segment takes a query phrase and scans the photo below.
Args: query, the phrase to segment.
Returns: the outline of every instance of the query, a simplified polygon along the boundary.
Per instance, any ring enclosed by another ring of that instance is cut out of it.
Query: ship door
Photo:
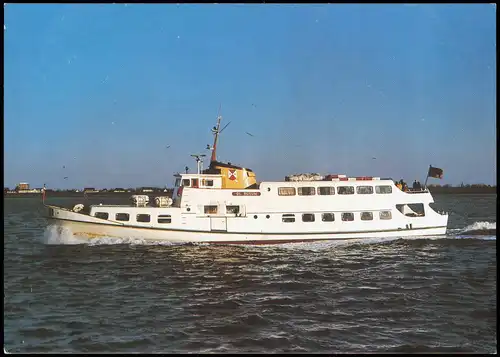
[[[227,221],[226,217],[210,217],[211,232],[212,231],[227,231]]]

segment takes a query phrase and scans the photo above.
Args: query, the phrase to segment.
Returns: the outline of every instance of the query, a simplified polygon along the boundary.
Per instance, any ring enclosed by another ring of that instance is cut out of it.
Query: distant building
[[[155,192],[158,190],[156,188],[150,187],[143,187],[138,190],[140,192],[146,193]]]
[[[84,188],[84,190],[83,191],[87,193],[96,193],[100,191],[98,190],[97,190],[94,188]]]
[[[18,189],[16,190],[29,190],[29,184],[27,183],[22,182],[18,184],[16,188]]]

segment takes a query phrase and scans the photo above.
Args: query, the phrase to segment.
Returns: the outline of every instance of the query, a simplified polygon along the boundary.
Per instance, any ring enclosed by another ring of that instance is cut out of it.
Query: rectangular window
[[[392,192],[392,187],[390,186],[376,186],[376,193],[379,194],[391,194]]]
[[[212,180],[203,180],[203,185],[209,187],[213,187],[214,183],[214,181]]]
[[[171,223],[171,215],[158,215],[157,222],[160,223]]]
[[[373,186],[358,186],[356,192],[357,190],[357,194],[373,194]]]
[[[109,215],[107,212],[97,212],[93,215],[97,218],[104,219],[108,219]]]
[[[240,211],[240,206],[232,205],[230,206],[226,206],[226,213],[229,214],[238,214]]]
[[[337,193],[340,195],[345,195],[354,194],[354,187],[352,186],[341,186],[337,187]]]
[[[353,221],[354,219],[354,214],[352,213],[342,213],[342,221]]]
[[[288,223],[295,222],[295,218],[294,214],[283,214],[282,218],[282,222]]]
[[[182,186],[189,187],[190,185],[190,180],[188,179],[183,179],[182,182]]]
[[[296,191],[294,187],[282,187],[278,188],[278,195],[283,196],[294,196],[296,193]]]
[[[379,216],[381,220],[390,220],[392,217],[391,211],[380,211]]]
[[[305,222],[314,222],[315,220],[315,216],[314,214],[306,213],[302,215],[302,221]]]
[[[115,220],[120,221],[129,221],[129,214],[127,213],[117,213],[115,217]]]
[[[147,223],[145,222],[150,222],[150,215],[148,214],[137,214],[137,218],[136,216],[137,222],[142,222]]]
[[[315,188],[313,187],[298,187],[298,195],[308,196],[311,195],[315,195]]]
[[[318,187],[318,195],[334,195],[335,193],[335,187],[331,186],[327,186],[325,187]]]
[[[322,221],[325,222],[333,222],[334,220],[334,213],[323,213],[322,216]]]
[[[181,182],[181,179],[179,178],[177,178],[175,182],[175,187],[179,187]]]
[[[206,205],[208,206],[204,206],[204,213],[207,214],[217,214],[217,205]]]
[[[362,221],[373,220],[373,213],[371,212],[361,212],[361,219]]]
[[[198,182],[200,181],[196,178],[197,179],[192,179],[192,187],[194,188],[198,188],[199,186]]]

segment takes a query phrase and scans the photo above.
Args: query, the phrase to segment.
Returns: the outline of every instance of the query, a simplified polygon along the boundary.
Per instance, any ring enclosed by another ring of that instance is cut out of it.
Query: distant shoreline
[[[430,194],[497,194],[496,186],[492,187],[444,187],[429,187]],[[140,192],[105,192],[87,193],[87,198],[100,197],[129,197],[133,195],[164,196],[172,197],[172,190],[168,192],[148,192],[144,193]],[[46,198],[55,197],[69,198],[70,197],[79,197],[84,198],[84,192],[52,191],[48,191],[46,194]],[[4,198],[18,198],[41,197],[41,193],[4,193]]]

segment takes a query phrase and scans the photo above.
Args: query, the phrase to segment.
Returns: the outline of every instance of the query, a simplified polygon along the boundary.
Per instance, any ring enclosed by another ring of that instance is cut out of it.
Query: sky
[[[221,135],[216,158],[255,170],[258,181],[283,180],[285,175],[308,172],[400,178],[408,182],[425,179],[429,165],[444,169],[444,179],[429,179],[428,184],[496,183],[496,6],[489,4],[434,5],[302,4],[7,4],[4,8],[4,186],[13,188],[20,182],[27,182],[33,187],[54,188],[172,186],[174,173],[183,172],[186,165],[194,173],[197,164],[189,155],[204,153],[210,158],[206,146],[214,141],[210,130],[215,124],[220,105],[223,125],[231,123]]]

